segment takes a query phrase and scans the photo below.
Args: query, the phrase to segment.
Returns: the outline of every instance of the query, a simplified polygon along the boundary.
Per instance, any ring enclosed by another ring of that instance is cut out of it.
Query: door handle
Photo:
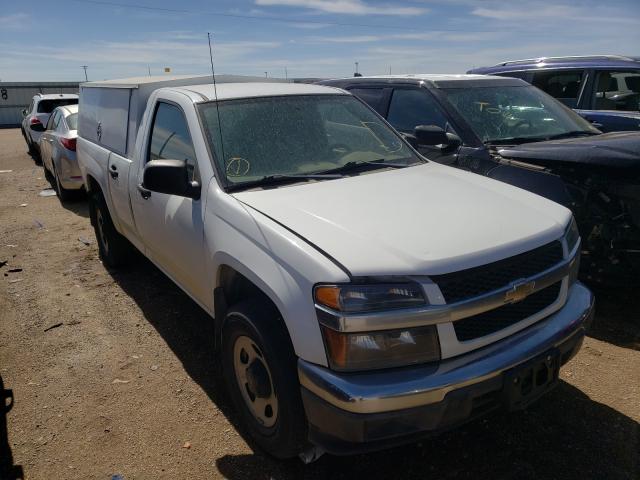
[[[137,187],[137,188],[141,195],[144,200],[148,199],[151,195],[151,191],[145,188],[142,184],[138,184]]]
[[[111,176],[111,178],[116,179],[119,175],[117,171],[117,167],[115,165],[111,165],[110,167],[110,171],[109,172]]]

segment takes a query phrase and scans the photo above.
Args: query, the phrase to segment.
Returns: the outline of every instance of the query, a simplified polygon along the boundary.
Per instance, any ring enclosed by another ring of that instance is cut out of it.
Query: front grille
[[[481,295],[506,286],[514,281],[536,275],[562,261],[563,257],[562,244],[558,241],[553,241],[536,249],[505,259],[482,266],[447,274],[430,277],[439,287],[447,303],[452,303],[469,298]]]
[[[454,322],[454,330],[459,341],[466,341],[485,336],[506,328],[519,322],[539,312],[548,307],[556,301],[560,293],[561,285],[561,281],[530,295],[523,300],[517,303],[507,304],[492,310]]]

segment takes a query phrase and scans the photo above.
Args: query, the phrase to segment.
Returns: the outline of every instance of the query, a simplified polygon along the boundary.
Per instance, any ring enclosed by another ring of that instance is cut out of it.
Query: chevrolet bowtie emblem
[[[511,288],[505,294],[505,303],[516,303],[521,301],[531,294],[535,288],[535,280],[530,282],[514,283]]]

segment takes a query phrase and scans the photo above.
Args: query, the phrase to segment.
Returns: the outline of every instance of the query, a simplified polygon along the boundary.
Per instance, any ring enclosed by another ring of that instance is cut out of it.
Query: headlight
[[[361,313],[406,308],[421,306],[426,304],[424,294],[420,285],[413,283],[389,283],[391,284],[331,285],[321,285],[316,287],[314,291],[315,303],[335,311],[351,313]]]
[[[369,370],[410,365],[440,360],[440,352],[437,331],[434,325],[409,329],[391,330],[371,332],[344,333],[322,326],[322,330],[331,369],[341,371]]]
[[[568,248],[568,254],[572,251],[580,239],[580,235],[577,224],[574,217],[572,217],[571,221],[567,227],[565,231],[564,237]]]

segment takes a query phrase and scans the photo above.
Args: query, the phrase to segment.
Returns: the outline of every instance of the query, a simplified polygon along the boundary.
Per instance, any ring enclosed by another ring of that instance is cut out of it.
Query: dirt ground
[[[0,170],[12,170],[0,173],[0,262],[8,261],[0,270],[0,372],[6,388],[14,389],[15,406],[0,423],[0,441],[8,442],[9,450],[0,464],[12,463],[29,479],[110,479],[116,474],[127,480],[144,478],[191,479],[385,478],[598,479],[640,479],[640,300],[636,292],[598,292],[597,319],[579,355],[564,368],[559,387],[525,412],[498,413],[453,432],[385,452],[344,458],[326,455],[307,467],[298,460],[278,462],[253,449],[240,433],[212,367],[212,322],[195,304],[151,264],[142,259],[123,272],[109,272],[100,262],[85,200],[61,205],[57,197],[39,197],[39,192],[48,187],[41,168],[28,155],[18,129],[0,130]]]

